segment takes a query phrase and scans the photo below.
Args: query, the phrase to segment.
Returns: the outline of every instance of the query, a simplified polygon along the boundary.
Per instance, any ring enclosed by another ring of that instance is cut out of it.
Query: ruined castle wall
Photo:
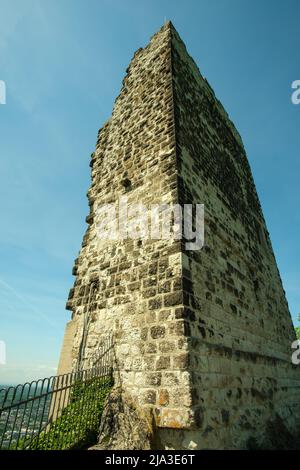
[[[73,272],[76,278],[66,306],[73,312],[63,351],[70,353],[70,334],[74,337],[72,352],[74,369],[80,363],[86,368],[105,337],[113,333],[115,340],[115,378],[126,390],[137,405],[153,412],[157,426],[156,445],[163,448],[244,448],[250,437],[260,438],[265,431],[266,422],[278,413],[292,429],[299,416],[298,394],[300,385],[298,369],[291,364],[291,343],[295,338],[293,327],[279,274],[245,151],[239,135],[207,82],[200,73],[172,25],[168,22],[152,39],[148,46],[137,51],[130,64],[111,117],[99,132],[96,149],[91,158],[92,183],[88,193],[90,213],[87,218],[88,226]],[[143,203],[148,209],[155,203],[205,204],[205,247],[199,251],[186,251],[184,242],[169,239],[104,240],[98,237],[99,209],[104,203],[118,206],[119,196],[126,196],[129,204]]]
[[[76,323],[71,320],[66,324],[64,335],[60,358],[57,371],[57,375],[63,375],[72,372],[73,368],[73,351],[74,339],[76,331]]]
[[[172,88],[170,30],[164,27],[151,41],[147,47],[137,51],[127,71],[121,92],[116,101],[111,118],[100,131],[95,152],[92,156],[92,184],[88,194],[90,207],[89,224],[80,253],[74,268],[76,280],[67,305],[72,311],[72,321],[76,323],[76,332],[73,350],[75,368],[82,343],[85,318],[87,321],[87,341],[84,350],[84,364],[88,363],[87,358],[94,354],[102,337],[114,333],[116,358],[116,378],[131,395],[138,405],[153,409],[157,426],[182,427],[188,426],[190,421],[189,407],[191,402],[189,379],[187,368],[187,343],[185,337],[185,323],[181,316],[182,296],[182,275],[180,243],[172,240],[101,240],[97,235],[97,209],[104,204],[118,204],[119,196],[126,196],[129,204],[143,203],[148,208],[151,204],[176,203],[178,196],[175,151],[173,101]]]
[[[291,363],[291,342],[296,339],[284,292],[248,162],[240,137],[208,84],[187,52],[176,31],[172,29],[172,52],[177,152],[179,175],[179,199],[181,203],[205,203],[205,247],[200,251],[183,251],[183,277],[184,303],[189,324],[188,328],[193,407],[198,410],[199,433],[190,437],[202,448],[244,447],[248,438],[252,436],[259,437],[265,430],[265,421],[278,412],[292,428],[295,416],[299,417],[299,372]]]

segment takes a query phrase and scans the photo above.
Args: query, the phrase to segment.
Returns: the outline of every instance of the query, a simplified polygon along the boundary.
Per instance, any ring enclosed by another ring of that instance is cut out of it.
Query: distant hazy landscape
[[[2,448],[7,448],[12,445],[16,444],[18,440],[25,437],[28,438],[45,425],[47,421],[51,397],[47,396],[34,400],[30,400],[34,395],[34,390],[30,391],[29,387],[22,389],[22,387],[13,387],[8,391],[10,387],[9,385],[0,385],[0,447],[3,439]],[[11,405],[13,402],[16,406],[4,411],[1,410]],[[41,388],[39,387],[40,390],[35,391],[35,395],[40,395]],[[21,401],[25,401],[25,403],[18,406],[17,404]]]

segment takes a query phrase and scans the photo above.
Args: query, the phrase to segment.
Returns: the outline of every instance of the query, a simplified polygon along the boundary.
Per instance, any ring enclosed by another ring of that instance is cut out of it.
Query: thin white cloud
[[[2,279],[0,279],[0,284],[3,288],[7,289],[10,293],[20,301],[28,308],[32,311],[37,319],[41,320],[41,319],[48,324],[48,325],[57,330],[60,331],[56,323],[53,322],[50,317],[42,312],[37,310],[24,296],[16,291],[14,287],[13,287]],[[26,310],[24,314],[26,315]]]

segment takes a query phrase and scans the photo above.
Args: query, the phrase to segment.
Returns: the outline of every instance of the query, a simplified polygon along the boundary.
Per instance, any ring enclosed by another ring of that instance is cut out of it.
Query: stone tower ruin
[[[122,387],[141,411],[149,410],[153,417],[157,442],[161,448],[191,449],[208,449],[245,448],[250,437],[261,441],[268,421],[279,416],[290,430],[294,430],[299,412],[299,372],[291,362],[291,344],[295,339],[293,326],[270,240],[241,138],[220,102],[188,53],[172,23],[168,22],[152,38],[149,44],[136,52],[126,72],[121,91],[115,102],[111,117],[99,131],[96,147],[91,159],[92,183],[88,193],[90,212],[87,218],[88,227],[73,271],[75,282],[68,299],[67,308],[72,311],[72,318],[67,326],[58,372],[70,370],[93,355],[104,337],[114,334],[117,377]],[[120,196],[126,196],[129,204],[205,204],[205,245],[200,251],[188,251],[181,239],[144,239],[104,240],[97,235],[96,210],[103,204],[118,204]]]

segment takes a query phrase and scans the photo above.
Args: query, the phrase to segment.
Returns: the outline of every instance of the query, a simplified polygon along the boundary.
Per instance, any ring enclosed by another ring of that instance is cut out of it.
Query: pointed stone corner
[[[171,20],[167,20],[165,24],[166,28],[169,29],[175,29],[174,25]]]
[[[80,357],[92,356],[104,336],[115,333],[115,381],[138,407],[153,416],[156,441],[161,448],[188,449],[244,449],[251,442],[263,443],[268,423],[280,415],[289,431],[294,432],[299,422],[300,404],[297,394],[300,390],[300,372],[291,362],[291,344],[295,337],[288,308],[247,157],[238,133],[176,33],[171,37],[167,32],[175,27],[169,20],[144,49],[140,49],[131,62],[108,124],[101,129],[91,163],[92,183],[89,193],[90,214],[87,219],[89,225],[74,270],[76,280],[67,304],[72,311],[73,344],[70,349],[70,337],[65,351],[72,352],[74,367]],[[128,204],[205,204],[205,243],[201,250],[191,252],[181,240],[167,239],[119,239],[109,240],[99,237],[97,225],[97,208],[106,203],[118,205],[120,196],[126,196]]]

